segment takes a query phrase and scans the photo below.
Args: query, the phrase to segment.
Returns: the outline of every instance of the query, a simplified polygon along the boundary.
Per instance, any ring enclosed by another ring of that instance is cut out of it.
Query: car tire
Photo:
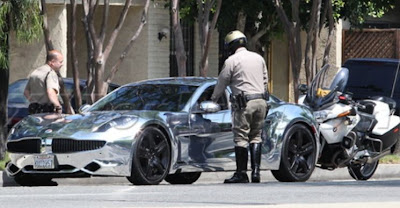
[[[15,176],[14,177],[14,181],[21,186],[56,186],[59,185],[55,182],[51,180],[53,179],[49,177],[40,176],[36,176],[28,174],[22,173],[20,173]]]
[[[316,143],[313,135],[309,129],[305,125],[299,124],[295,124],[286,131],[284,136],[282,149],[279,170],[271,170],[272,174],[278,181],[285,182],[300,182],[307,181],[310,177],[312,173],[315,168],[315,164],[317,152]]]
[[[137,141],[133,152],[132,161],[131,176],[127,177],[128,180],[135,185],[157,185],[166,177],[169,172],[171,160],[171,150],[169,142],[167,138],[162,131],[155,127],[146,127],[139,136]]]
[[[166,181],[171,184],[191,184],[195,182],[200,178],[201,174],[201,172],[191,172],[187,173],[181,173],[171,174],[166,176],[165,181]]]
[[[348,166],[348,170],[352,178],[356,180],[367,180],[371,178],[374,174],[379,164],[379,160],[376,161],[371,163],[357,164]]]

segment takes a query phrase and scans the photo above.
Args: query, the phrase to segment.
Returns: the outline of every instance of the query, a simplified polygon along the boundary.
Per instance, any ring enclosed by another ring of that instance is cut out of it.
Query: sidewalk
[[[53,179],[60,185],[102,185],[104,184],[121,185],[123,184],[130,185],[130,182],[124,177],[92,177],[90,178],[71,178]],[[319,181],[342,180],[354,180],[348,172],[347,168],[342,168],[331,171],[316,168],[312,176],[308,181]],[[380,164],[374,175],[370,180],[395,179],[400,179],[400,164]],[[222,183],[224,179],[230,177],[232,174],[232,172],[209,172],[207,173],[202,173],[202,175],[198,181],[194,184],[218,183]],[[2,175],[0,179],[0,186],[19,186],[2,171],[0,171]],[[262,182],[276,182],[276,179],[272,175],[270,171],[261,171],[262,178]]]

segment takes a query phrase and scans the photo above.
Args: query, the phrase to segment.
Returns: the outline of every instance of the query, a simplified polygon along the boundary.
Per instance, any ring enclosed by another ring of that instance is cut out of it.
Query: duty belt
[[[245,99],[248,101],[258,99],[266,99],[266,95],[263,93],[259,93],[261,94],[249,94],[245,95]]]

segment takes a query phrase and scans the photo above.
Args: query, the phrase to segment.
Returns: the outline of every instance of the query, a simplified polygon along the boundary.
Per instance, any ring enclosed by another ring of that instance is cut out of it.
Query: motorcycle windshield
[[[346,86],[349,74],[348,68],[340,68],[330,65],[325,65],[317,74],[313,80],[305,98],[305,103],[314,110],[318,110],[329,105],[334,103],[337,96],[338,92],[343,92]]]

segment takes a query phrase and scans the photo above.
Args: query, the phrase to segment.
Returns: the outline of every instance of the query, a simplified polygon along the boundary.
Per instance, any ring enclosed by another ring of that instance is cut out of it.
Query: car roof
[[[358,62],[364,62],[369,63],[367,62],[389,63],[398,64],[400,60],[399,59],[385,58],[353,58],[349,59],[344,63],[345,65],[349,63]]]
[[[134,86],[140,84],[179,84],[195,86],[200,86],[206,83],[211,83],[216,82],[217,79],[213,77],[171,77],[167,78],[161,78],[146,80],[131,83],[124,85],[127,86]]]

